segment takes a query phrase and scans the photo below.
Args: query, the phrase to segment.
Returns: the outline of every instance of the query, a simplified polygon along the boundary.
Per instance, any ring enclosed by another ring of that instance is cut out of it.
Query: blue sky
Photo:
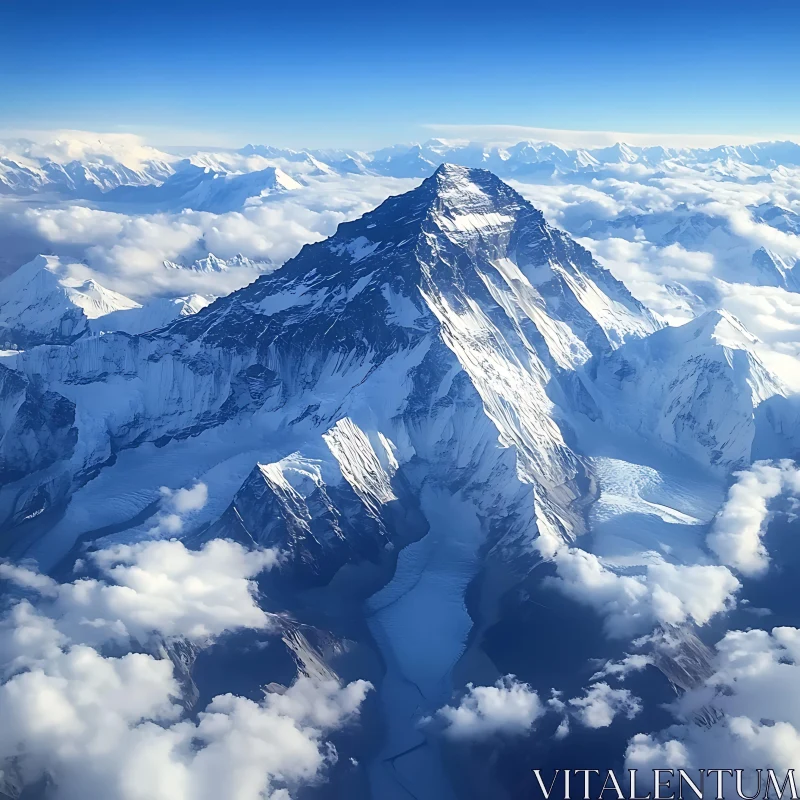
[[[42,2],[38,0],[0,0],[0,126],[4,131],[59,128],[139,132],[156,144],[241,144],[250,140],[290,146],[375,146],[459,131],[446,126],[514,125],[565,129],[736,135],[762,137],[800,133],[798,30],[800,4],[785,2],[568,2],[485,4],[443,2],[245,3],[236,0],[212,2]]]

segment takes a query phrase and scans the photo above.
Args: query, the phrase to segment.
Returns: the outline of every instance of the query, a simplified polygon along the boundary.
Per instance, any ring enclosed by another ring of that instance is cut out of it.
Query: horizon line
[[[203,150],[238,150],[248,146],[270,146],[299,152],[317,150],[348,150],[372,152],[389,147],[422,145],[433,139],[438,139],[447,144],[479,144],[502,147],[529,141],[539,144],[553,144],[566,149],[596,149],[622,144],[637,147],[660,146],[679,149],[712,148],[716,146],[745,146],[764,143],[785,142],[800,144],[800,134],[777,133],[758,135],[678,133],[647,133],[547,128],[505,124],[476,124],[426,123],[418,126],[430,132],[428,139],[396,141],[370,148],[355,146],[319,146],[315,147],[271,145],[267,139],[241,137],[240,144],[224,143],[216,136],[193,132],[198,143],[176,140],[166,144],[164,134],[157,134],[157,140],[152,136],[130,130],[97,131],[61,128],[47,129],[0,129],[0,141],[27,140],[41,145],[50,144],[64,138],[88,143],[113,142],[134,144],[167,151],[171,148]],[[203,138],[218,141],[214,143],[199,144]]]

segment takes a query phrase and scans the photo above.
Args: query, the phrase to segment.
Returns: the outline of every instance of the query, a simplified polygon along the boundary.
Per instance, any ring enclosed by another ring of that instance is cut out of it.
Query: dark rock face
[[[276,465],[258,465],[249,476],[222,517],[202,534],[201,539],[229,538],[250,546],[275,547],[285,554],[287,562],[280,569],[289,584],[297,586],[326,584],[347,560],[375,560],[379,555],[379,550],[389,542],[389,535],[382,519],[365,506],[348,483],[328,487],[314,471],[304,474],[293,486]]]
[[[59,460],[69,458],[74,450],[78,434],[75,425],[75,406],[70,400],[54,392],[38,389],[32,381],[22,374],[0,365],[0,471],[0,486],[32,472],[46,468]]]
[[[66,310],[53,330],[41,331],[33,331],[23,326],[10,324],[4,326],[0,325],[0,342],[18,349],[25,349],[43,344],[64,345],[71,344],[89,333],[88,319],[80,308]]]

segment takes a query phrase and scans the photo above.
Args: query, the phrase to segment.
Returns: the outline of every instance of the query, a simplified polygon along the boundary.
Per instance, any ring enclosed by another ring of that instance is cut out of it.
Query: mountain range
[[[371,175],[401,178],[424,178],[444,162],[490,170],[502,178],[534,182],[568,181],[583,182],[637,171],[658,175],[700,169],[713,176],[742,181],[778,168],[800,168],[800,145],[790,141],[707,148],[675,148],[634,146],[621,143],[597,149],[567,149],[553,143],[524,141],[508,146],[433,139],[421,144],[397,145],[369,152],[343,149],[299,150],[251,144],[237,150],[199,151],[186,158],[153,149],[148,158],[123,163],[115,157],[99,155],[62,163],[45,156],[31,156],[31,143],[11,142],[0,150],[0,193],[19,195],[49,193],[61,197],[143,205],[158,209],[180,203],[182,207],[219,212],[242,206],[245,200],[297,188],[305,178],[338,175]]]
[[[468,681],[505,672],[493,632],[503,618],[523,625],[534,569],[551,570],[554,549],[615,545],[592,527],[598,508],[624,526],[639,531],[625,545],[625,575],[639,575],[649,559],[682,566],[711,516],[692,505],[708,485],[720,492],[731,471],[748,466],[756,454],[795,458],[799,444],[785,433],[795,417],[789,390],[758,356],[757,338],[729,313],[711,309],[682,327],[668,327],[585,249],[488,169],[437,162],[453,154],[448,145],[432,143],[370,154],[304,153],[334,170],[384,170],[383,174],[428,175],[417,187],[338,227],[336,233],[224,298],[183,298],[176,308],[151,310],[93,283],[65,278],[57,258],[39,257],[0,284],[0,337],[15,347],[0,356],[0,553],[18,559],[35,558],[43,569],[65,575],[91,549],[155,536],[162,485],[174,490],[203,481],[209,498],[180,535],[194,547],[218,536],[280,550],[283,560],[261,581],[262,592],[286,625],[285,645],[300,668],[309,650],[334,673],[348,680],[369,669],[380,699],[365,723],[381,733],[368,765],[371,796],[383,800],[464,796],[433,735],[418,724]],[[465,161],[503,162],[505,176],[543,163],[543,170],[596,170],[608,162],[662,164],[675,157],[754,166],[797,157],[794,145],[780,144],[686,152],[620,146],[601,151],[567,151],[520,145],[507,151],[459,151]],[[240,181],[193,168],[145,185],[108,190],[148,198],[191,192],[210,208],[217,202],[207,182],[233,187]],[[608,489],[619,475],[660,475],[658,504]],[[227,265],[210,256],[192,265],[166,264],[165,269],[224,269]],[[679,529],[686,548],[667,547],[669,528]],[[665,675],[681,660],[680,651],[658,663]],[[255,171],[244,182],[259,189],[266,175]],[[701,476],[689,488],[669,489],[686,476]],[[273,170],[268,177],[287,192],[293,188]],[[495,775],[494,796],[503,797],[503,779]],[[517,668],[536,671],[534,654]]]

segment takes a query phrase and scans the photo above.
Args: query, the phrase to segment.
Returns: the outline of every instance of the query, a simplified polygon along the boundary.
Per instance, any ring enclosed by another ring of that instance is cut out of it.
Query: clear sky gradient
[[[382,2],[197,2],[0,0],[0,127],[3,131],[65,128],[142,133],[154,144],[240,144],[254,142],[291,146],[379,146],[459,130],[437,126],[513,125],[563,129],[736,135],[772,138],[778,134],[800,134],[800,4],[793,2],[657,2],[530,2],[526,3]]]

